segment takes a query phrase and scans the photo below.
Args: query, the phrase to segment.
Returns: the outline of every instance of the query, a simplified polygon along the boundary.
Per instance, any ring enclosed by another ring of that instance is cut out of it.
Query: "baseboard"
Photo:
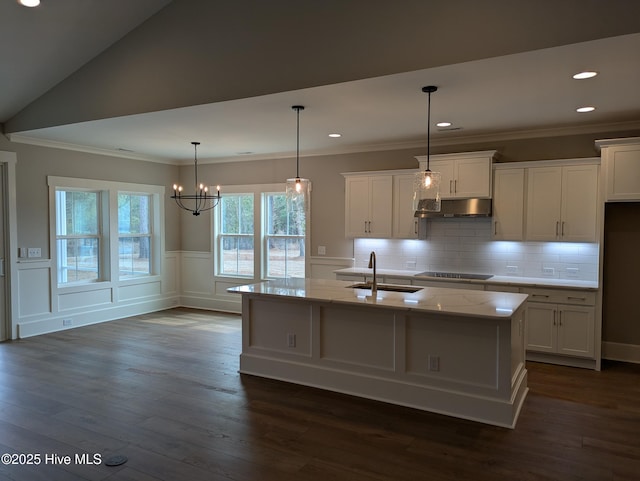
[[[640,345],[627,344],[602,341],[602,358],[610,360],[621,361],[635,363],[640,363]]]

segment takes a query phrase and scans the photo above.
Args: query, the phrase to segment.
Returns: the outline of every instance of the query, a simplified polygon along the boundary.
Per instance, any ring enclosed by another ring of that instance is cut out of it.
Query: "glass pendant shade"
[[[414,180],[413,211],[439,212],[441,208],[440,188],[441,176],[440,172],[433,172],[429,170],[416,172]]]
[[[287,179],[286,184],[286,199],[290,206],[302,202],[306,211],[307,205],[311,189],[311,183],[309,179],[306,179],[297,177]]]

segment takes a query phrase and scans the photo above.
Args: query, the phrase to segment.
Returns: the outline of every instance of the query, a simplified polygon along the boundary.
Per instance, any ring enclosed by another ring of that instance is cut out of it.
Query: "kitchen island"
[[[242,352],[240,358],[240,372],[339,392],[506,427],[514,427],[528,390],[524,342],[524,306],[527,296],[523,294],[428,287],[408,289],[388,286],[391,290],[379,290],[374,296],[369,288],[353,288],[351,282],[313,279],[287,279],[235,287],[228,290],[242,295]]]

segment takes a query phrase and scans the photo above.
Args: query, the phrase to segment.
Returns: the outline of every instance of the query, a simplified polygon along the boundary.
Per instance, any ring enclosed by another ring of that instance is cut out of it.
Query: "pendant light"
[[[414,184],[413,209],[416,217],[421,217],[420,212],[441,212],[440,186],[441,174],[430,170],[430,130],[431,94],[437,90],[437,86],[427,86],[422,88],[422,91],[428,94],[427,123],[427,157],[426,170],[415,173]]]
[[[296,156],[296,177],[287,179],[286,184],[286,197],[289,204],[295,203],[302,201],[306,210],[311,187],[310,181],[308,179],[300,178],[299,171],[300,119],[300,111],[304,110],[304,106],[299,105],[295,105],[291,108],[297,112],[297,133]]]
[[[173,185],[173,194],[170,198],[174,199],[177,205],[181,208],[192,213],[195,216],[199,216],[201,212],[210,210],[216,207],[220,199],[220,186],[217,186],[217,191],[215,195],[208,192],[208,187],[198,182],[198,169],[197,148],[200,142],[190,142],[194,147],[194,158],[195,188],[194,194],[183,194],[183,187],[176,184]]]

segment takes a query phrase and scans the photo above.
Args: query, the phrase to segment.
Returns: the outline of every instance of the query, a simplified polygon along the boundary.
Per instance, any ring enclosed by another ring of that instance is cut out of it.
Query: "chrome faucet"
[[[376,255],[374,251],[373,250],[370,254],[369,262],[368,267],[373,269],[373,277],[371,289],[372,293],[372,295],[376,295],[377,293],[377,286],[376,265]]]

